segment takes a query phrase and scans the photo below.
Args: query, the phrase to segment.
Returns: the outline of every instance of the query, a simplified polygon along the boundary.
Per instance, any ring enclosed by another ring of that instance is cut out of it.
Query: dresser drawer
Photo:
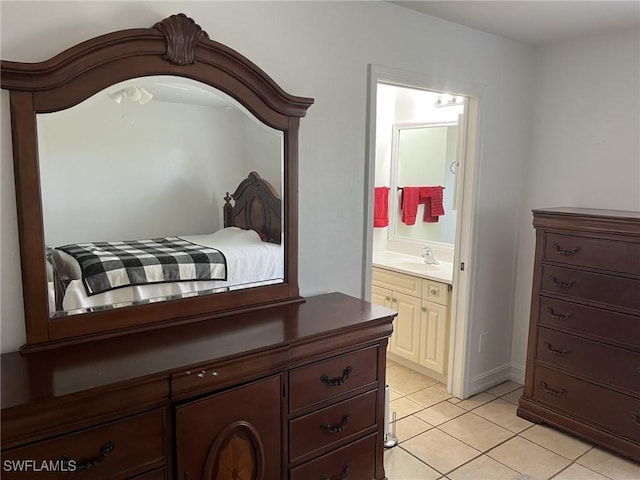
[[[538,333],[536,359],[554,367],[565,369],[601,382],[620,387],[640,394],[640,354],[623,349],[588,340],[540,327]]]
[[[640,317],[628,315],[566,301],[544,297],[540,297],[540,304],[537,324],[597,338],[602,340],[615,342],[629,347],[637,351],[640,349]]]
[[[640,427],[638,420],[640,413],[640,399],[619,393],[544,367],[536,366],[535,373],[533,398],[537,401],[548,405],[571,416],[580,418],[586,423],[602,428],[614,434],[630,439],[635,442],[640,442]]]
[[[374,471],[377,433],[364,438],[291,470],[290,475],[290,480],[302,480],[345,479],[349,478],[358,479],[374,479]]]
[[[640,312],[640,280],[565,268],[547,265],[543,265],[541,287],[542,291],[597,303],[625,308]]]
[[[334,405],[290,421],[290,458],[292,462],[312,452],[335,443],[351,438],[370,427],[376,426],[377,389]]]
[[[378,378],[378,349],[376,345],[367,348],[325,360],[306,366],[291,370],[289,378],[290,386],[290,411],[295,411],[309,405],[317,403],[377,382]]]
[[[3,479],[24,478],[52,479],[65,478],[98,480],[114,477],[126,473],[130,475],[143,472],[155,467],[162,466],[165,462],[165,410],[160,409],[79,432],[3,452],[2,456],[3,466]],[[6,468],[8,461],[31,460],[40,468],[43,462],[58,462],[55,471],[34,471],[33,467],[28,471],[20,473],[11,468],[9,472]],[[66,464],[62,463],[62,458],[70,459]]]
[[[133,477],[131,480],[167,480],[168,478],[166,474],[166,468],[162,468],[157,470]]]
[[[596,268],[617,272],[640,275],[640,243],[560,234],[548,233],[545,237],[544,260],[572,265]]]

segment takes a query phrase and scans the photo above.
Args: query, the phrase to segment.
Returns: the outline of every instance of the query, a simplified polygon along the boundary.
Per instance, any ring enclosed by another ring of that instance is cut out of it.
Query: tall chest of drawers
[[[629,212],[568,208],[533,210],[536,233],[536,247],[525,385],[519,404],[518,415],[537,423],[546,423],[569,432],[640,462],[640,212]]]

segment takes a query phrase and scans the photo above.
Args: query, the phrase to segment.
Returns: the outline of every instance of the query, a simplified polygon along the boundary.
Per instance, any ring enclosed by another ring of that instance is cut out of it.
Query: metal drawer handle
[[[555,285],[561,288],[569,288],[573,286],[576,282],[576,280],[560,281],[556,276],[552,275],[552,280]]]
[[[340,476],[339,478],[338,476],[339,480],[343,480],[347,479],[349,471],[351,467],[351,464],[347,464],[342,471]],[[323,474],[320,478],[320,480],[331,480],[331,476],[327,474]]]
[[[580,251],[581,247],[579,246],[569,250],[565,250],[560,247],[557,243],[553,243],[552,248],[561,255],[566,256],[574,255],[576,253]]]
[[[564,314],[560,314],[556,313],[555,312],[551,307],[547,307],[546,311],[552,318],[560,320],[567,320],[573,316],[572,312],[568,312]]]
[[[545,392],[551,395],[556,396],[560,396],[566,393],[567,392],[565,388],[556,389],[550,388],[546,382],[544,381],[540,381],[540,384],[543,388]]]
[[[64,456],[59,457],[59,460],[62,460],[67,467],[73,462],[75,465],[75,471],[82,470],[90,470],[98,466],[115,448],[115,443],[109,440],[100,450],[100,456],[90,460],[84,462],[80,462],[76,460],[72,460],[70,457]]]
[[[337,377],[331,378],[326,374],[321,375],[320,380],[321,382],[326,384],[329,386],[339,386],[345,383],[349,378],[353,370],[351,366],[347,366],[343,371],[342,377]]]
[[[351,417],[351,412],[348,412],[343,416],[341,424],[336,426],[332,426],[328,423],[324,421],[321,425],[321,428],[328,433],[333,434],[342,432],[346,427]]]
[[[569,350],[565,348],[559,350],[555,349],[553,349],[551,343],[547,342],[544,342],[544,345],[549,353],[550,353],[557,356],[563,356],[571,352]]]

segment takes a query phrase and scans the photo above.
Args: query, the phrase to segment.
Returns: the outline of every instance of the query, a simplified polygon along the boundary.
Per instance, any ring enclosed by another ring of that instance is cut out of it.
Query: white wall
[[[532,130],[531,157],[527,172],[528,187],[521,213],[521,229],[512,350],[512,357],[516,378],[524,373],[530,306],[535,242],[531,209],[536,208],[564,206],[640,211],[640,31],[632,30],[606,35],[596,36],[540,48],[536,53],[536,70]]]
[[[533,48],[413,12],[385,2],[86,2],[54,3],[2,2],[2,59],[39,62],[82,40],[117,29],[150,26],[167,15],[182,11],[195,19],[211,37],[241,52],[271,75],[288,93],[316,98],[300,126],[300,231],[299,268],[301,293],[307,296],[335,290],[358,296],[362,291],[367,80],[367,64],[375,64],[430,75],[446,86],[448,82],[466,82],[484,93],[481,101],[479,171],[476,211],[476,254],[467,271],[473,279],[471,334],[474,345],[480,332],[490,331],[487,352],[469,358],[471,379],[479,386],[492,372],[501,375],[509,368],[517,242],[525,162],[527,157]],[[2,128],[2,318],[2,351],[15,350],[24,340],[24,333],[19,269],[15,259],[17,246],[8,128]],[[6,118],[6,104],[1,114]]]

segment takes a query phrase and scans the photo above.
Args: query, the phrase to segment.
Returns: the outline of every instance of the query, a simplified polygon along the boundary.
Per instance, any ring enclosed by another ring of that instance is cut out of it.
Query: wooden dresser
[[[518,415],[531,421],[547,423],[640,462],[640,212],[630,212],[565,208],[534,210],[534,225],[536,229],[536,247],[525,387],[519,403]]]
[[[274,307],[213,320],[22,355],[16,353],[2,354],[2,478],[66,478],[91,479],[184,480],[242,478],[258,480],[357,479],[384,479],[383,436],[386,348],[395,312],[342,294],[328,294],[310,298],[303,303]],[[233,470],[244,472],[242,477],[233,477]]]

